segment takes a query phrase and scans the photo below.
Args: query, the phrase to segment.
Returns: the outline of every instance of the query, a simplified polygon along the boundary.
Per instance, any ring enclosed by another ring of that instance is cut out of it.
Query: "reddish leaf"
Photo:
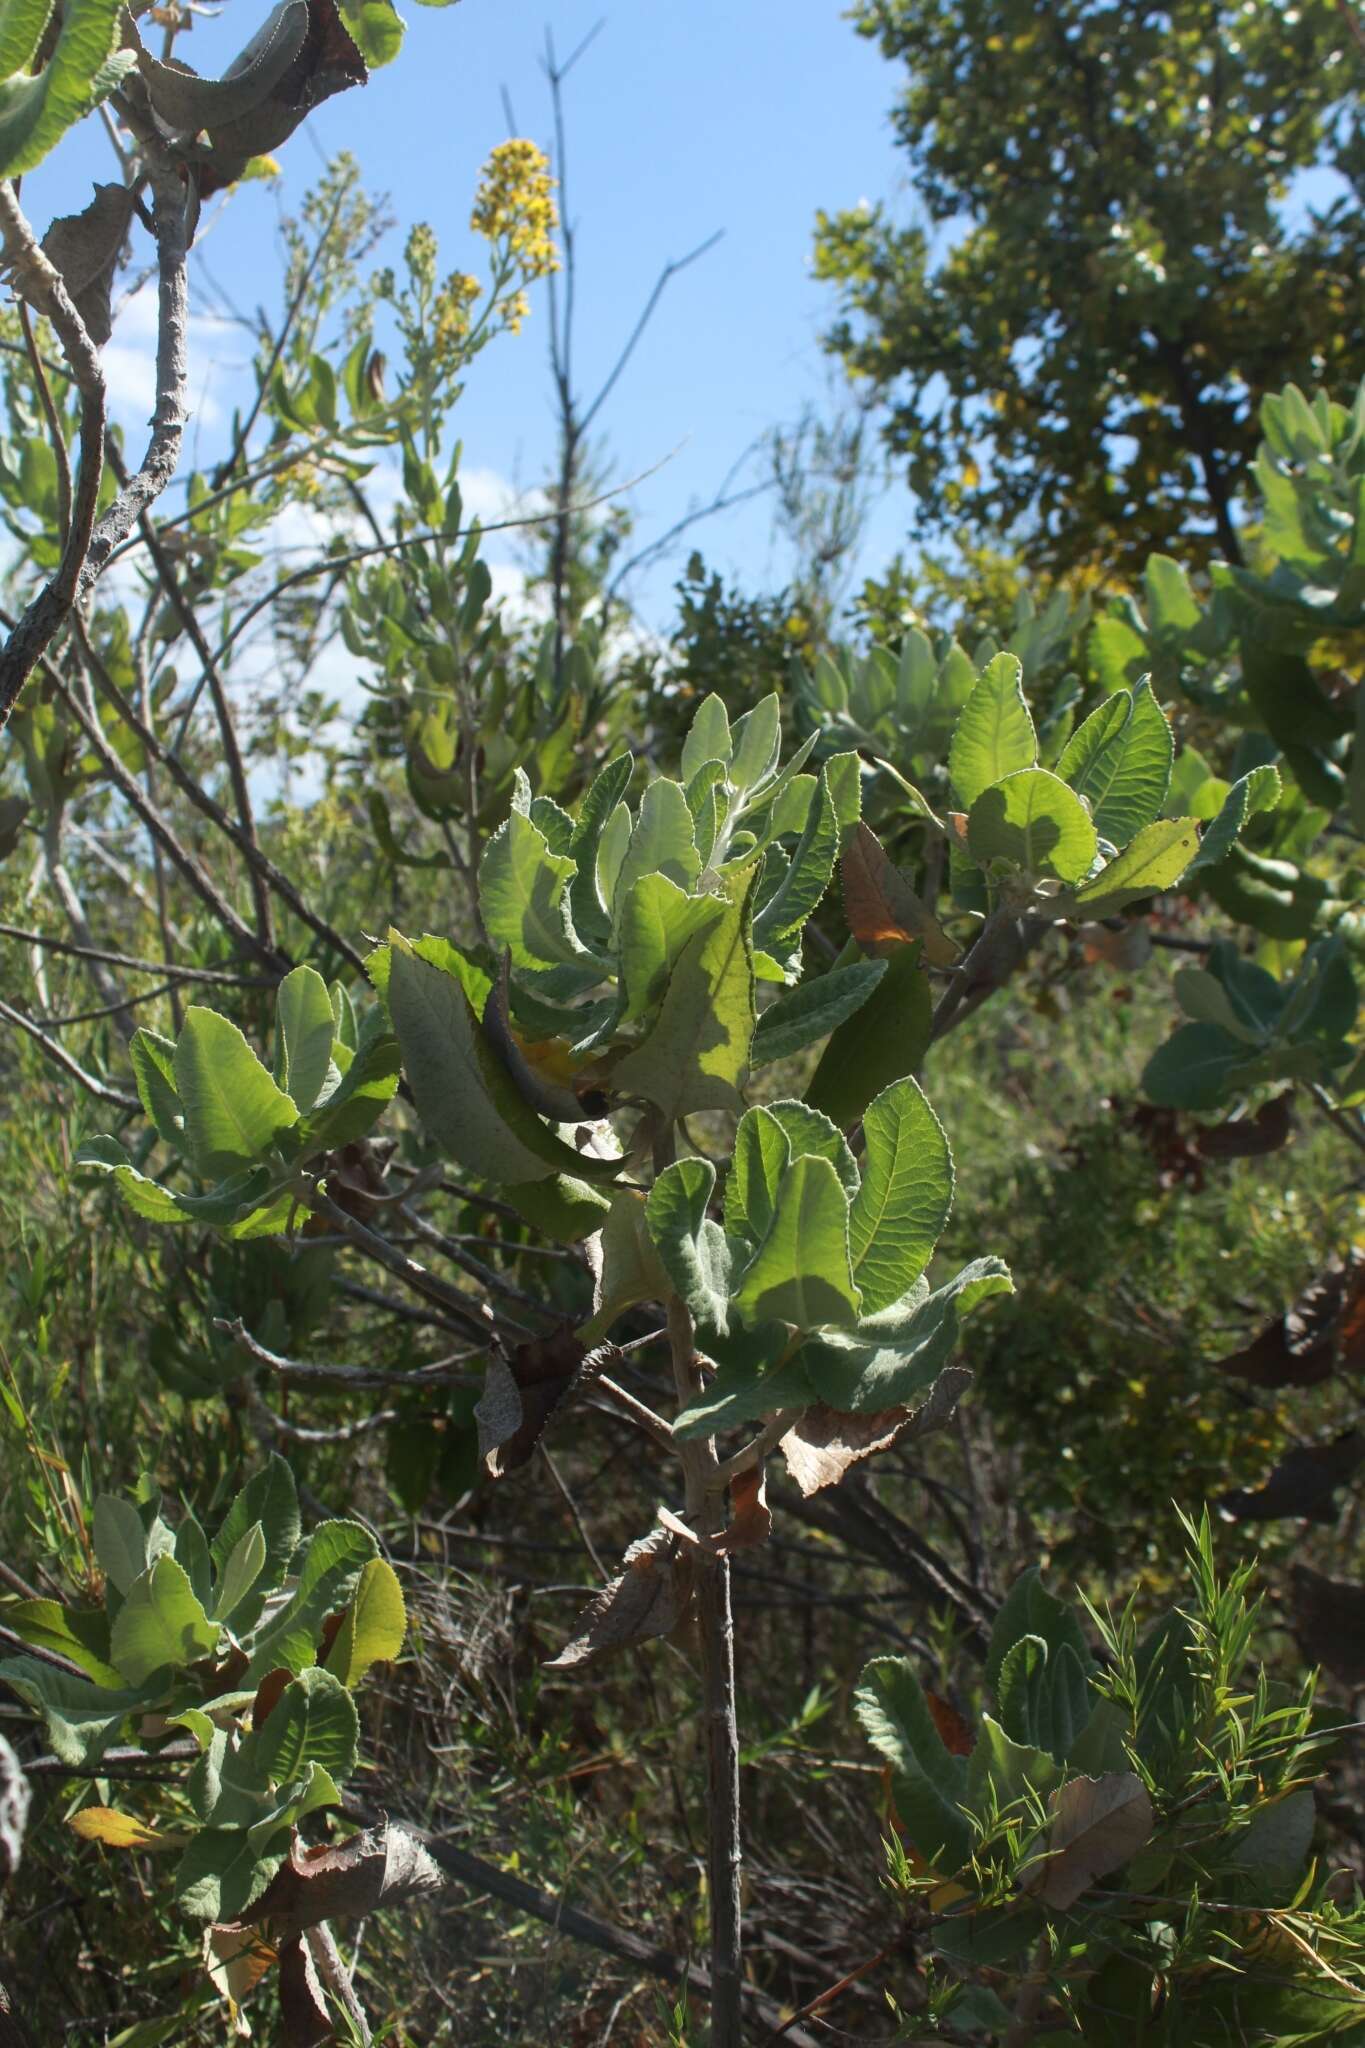
[[[941,1741],[952,1755],[969,1756],[975,1747],[975,1734],[963,1716],[947,1701],[932,1691],[925,1689],[924,1696]]]
[[[262,1727],[294,1674],[286,1667],[278,1667],[266,1674],[259,1684],[252,1709],[252,1724],[254,1730]]]
[[[867,826],[860,822],[849,836],[840,863],[844,909],[850,932],[865,952],[877,956],[913,940],[922,941],[926,958],[938,967],[952,966],[961,951],[947,935]]]
[[[1279,1150],[1289,1141],[1294,1129],[1291,1112],[1292,1090],[1288,1090],[1266,1103],[1252,1117],[1229,1120],[1202,1131],[1197,1140],[1199,1150],[1207,1159],[1226,1159],[1264,1156]]]

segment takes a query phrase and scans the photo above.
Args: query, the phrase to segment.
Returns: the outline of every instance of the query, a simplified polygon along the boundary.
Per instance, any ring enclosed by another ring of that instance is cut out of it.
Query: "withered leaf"
[[[134,32],[139,66],[154,113],[167,130],[190,135],[236,120],[252,111],[276,89],[300,51],[309,28],[309,0],[281,0],[258,31],[236,57],[220,80],[203,78],[180,60],[160,61],[144,48]]]
[[[939,1374],[919,1409],[898,1406],[865,1415],[844,1414],[820,1402],[805,1410],[779,1443],[790,1475],[804,1498],[839,1482],[852,1466],[899,1441],[908,1441],[947,1426],[974,1375],[964,1367],[950,1366]]]
[[[253,157],[271,152],[286,140],[313,109],[338,92],[368,81],[368,68],[345,27],[334,0],[307,0],[308,16],[304,37],[286,70],[269,91],[238,116],[206,127],[211,149],[197,153],[200,193],[204,198],[236,180]]]
[[[713,1542],[717,1555],[728,1555],[738,1550],[761,1547],[768,1539],[772,1526],[772,1513],[766,1501],[766,1480],[763,1467],[756,1465],[732,1479],[730,1487],[731,1512],[727,1526]]]
[[[1321,1665],[1343,1684],[1354,1688],[1365,1685],[1365,1585],[1333,1579],[1303,1565],[1294,1566],[1291,1576],[1294,1609],[1290,1624],[1307,1661]]]
[[[546,1669],[573,1669],[616,1650],[672,1633],[687,1613],[693,1591],[693,1561],[690,1551],[669,1531],[659,1527],[625,1551],[622,1573],[603,1589],[580,1618],[575,1635]]]
[[[252,1729],[261,1729],[294,1674],[286,1667],[275,1667],[260,1680],[252,1708]]]
[[[241,2005],[277,1959],[275,1952],[254,1929],[230,1924],[215,1924],[205,1930],[202,1953],[206,1972],[219,1994],[235,2005]]]
[[[92,201],[81,213],[55,218],[43,239],[42,248],[59,273],[94,344],[101,348],[111,336],[111,290],[118,259],[134,213],[134,192],[121,184],[96,184]]]
[[[336,1845],[307,1847],[295,1836],[288,1857],[250,1913],[250,1923],[264,1923],[282,1937],[295,1935],[328,1919],[364,1916],[380,1906],[393,1906],[443,1883],[439,1870],[414,1834],[386,1822]]]
[[[1264,1104],[1253,1116],[1226,1121],[1201,1131],[1198,1140],[1199,1149],[1205,1157],[1213,1159],[1247,1158],[1267,1155],[1282,1148],[1289,1140],[1293,1131],[1291,1108],[1293,1090],[1287,1090]]]
[[[519,1345],[504,1359],[494,1355],[489,1358],[484,1389],[474,1410],[480,1459],[491,1478],[500,1478],[528,1463],[550,1419],[578,1379],[589,1352],[565,1326],[545,1337]],[[599,1370],[606,1364],[606,1347],[593,1355]]]
[[[1219,1498],[1218,1506],[1233,1519],[1241,1521],[1297,1518],[1329,1524],[1336,1519],[1335,1493],[1365,1461],[1365,1432],[1357,1429],[1344,1432],[1328,1444],[1296,1447],[1278,1463],[1258,1490],[1232,1490]]]
[[[954,965],[960,951],[866,825],[860,822],[851,832],[839,862],[845,912],[850,931],[864,951],[879,958],[886,949],[920,939],[927,959],[938,968]]]
[[[1365,1263],[1352,1254],[1346,1261],[1335,1261],[1309,1285],[1285,1314],[1268,1323],[1248,1345],[1217,1363],[1216,1370],[1268,1389],[1311,1386],[1329,1378],[1338,1363],[1353,1364],[1360,1347],[1365,1299]]]
[[[1053,1793],[1049,1803],[1055,1816],[1048,1837],[1049,1856],[1032,1872],[1025,1885],[1047,1905],[1063,1910],[1070,1907],[1096,1880],[1121,1868],[1147,1843],[1153,1828],[1151,1801],[1140,1779],[1131,1772],[1073,1779]]]
[[[321,2048],[335,2039],[335,2032],[324,1990],[311,1953],[302,1939],[296,1937],[282,1946],[279,1957],[279,1986],[281,2013],[286,2048]]]

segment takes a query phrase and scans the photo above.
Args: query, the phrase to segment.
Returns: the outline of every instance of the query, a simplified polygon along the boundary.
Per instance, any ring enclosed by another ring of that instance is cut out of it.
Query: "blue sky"
[[[567,84],[569,203],[580,232],[579,362],[585,391],[608,371],[661,267],[722,229],[720,244],[677,280],[602,418],[610,458],[620,478],[665,465],[633,494],[638,544],[714,493],[732,464],[765,428],[829,397],[839,378],[817,339],[834,306],[809,269],[814,214],[892,192],[900,176],[886,118],[897,78],[831,0],[693,0],[689,8],[637,0],[604,13],[596,0],[466,0],[438,11],[399,0],[409,31],[401,57],[359,90],[330,101],[282,149],[283,189],[244,188],[203,244],[215,278],[248,305],[277,284],[263,253],[280,209],[295,204],[326,151],[353,149],[373,186],[388,192],[401,229],[427,218],[441,237],[443,264],[476,268],[479,252],[466,223],[481,160],[507,132],[501,91],[507,89],[519,131],[548,142],[551,110],[540,61],[548,27],[562,59],[602,20],[602,30]],[[476,364],[460,414],[467,466],[485,479],[533,486],[553,452],[544,302],[518,338],[502,340]],[[762,499],[698,528],[688,542],[750,582],[781,584],[785,564]],[[35,221],[83,203],[90,176],[110,176],[94,122],[25,185]],[[199,24],[177,49],[200,70],[218,72],[264,16],[264,0],[234,0],[217,23]],[[231,401],[231,374],[241,341],[197,328],[196,389],[205,437]],[[146,306],[117,331],[111,372],[130,427],[145,402]],[[904,532],[910,501],[898,488],[879,506],[867,539],[868,562],[885,558]],[[663,619],[678,557],[641,592],[647,616]]]

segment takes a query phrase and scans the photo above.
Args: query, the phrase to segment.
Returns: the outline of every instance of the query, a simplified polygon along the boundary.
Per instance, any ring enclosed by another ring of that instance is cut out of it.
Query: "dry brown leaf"
[[[312,1956],[302,1939],[295,1937],[282,1947],[279,1958],[279,1990],[285,2048],[319,2048],[334,2041],[336,2036],[325,1993]]]
[[[381,1905],[393,1906],[418,1893],[438,1887],[443,1882],[439,1870],[415,1836],[401,1828],[387,1823],[356,1835],[342,1843],[309,1848],[294,1837],[288,1857],[250,1913],[249,1923],[266,1923],[281,1936],[292,1936],[329,1919],[364,1916]]]
[[[626,1550],[621,1574],[606,1586],[580,1617],[575,1636],[545,1668],[573,1669],[616,1650],[672,1633],[688,1612],[693,1591],[693,1563],[691,1555],[670,1531],[659,1527]]]
[[[41,247],[60,274],[93,342],[100,348],[111,338],[111,288],[118,260],[133,217],[135,198],[133,190],[123,184],[95,184],[93,199],[81,213],[55,218],[43,239]]]
[[[588,1352],[566,1326],[542,1339],[533,1340],[515,1348],[506,1359],[490,1356],[484,1389],[474,1411],[480,1457],[490,1477],[500,1478],[528,1463],[550,1419],[577,1380]],[[608,1350],[604,1347],[599,1362],[605,1366]]]
[[[789,1473],[804,1498],[839,1482],[850,1467],[899,1441],[912,1440],[946,1426],[974,1377],[966,1367],[950,1366],[941,1371],[919,1409],[898,1406],[867,1415],[848,1415],[820,1403],[807,1408],[780,1443]]]
[[[925,1688],[924,1697],[939,1737],[950,1754],[969,1757],[975,1746],[975,1735],[966,1720],[951,1704],[936,1693]]]
[[[1050,1803],[1054,1816],[1048,1839],[1049,1856],[1037,1866],[1026,1886],[1046,1904],[1061,1910],[1069,1908],[1096,1880],[1121,1868],[1147,1843],[1153,1828],[1151,1799],[1135,1774],[1124,1772],[1074,1779],[1052,1794]]]
[[[1327,1669],[1340,1683],[1354,1688],[1365,1685],[1365,1585],[1333,1579],[1303,1565],[1294,1566],[1291,1577],[1294,1605],[1290,1623],[1306,1659]]]
[[[926,958],[937,967],[949,967],[957,961],[960,951],[866,825],[860,822],[849,835],[840,863],[844,908],[850,931],[864,951],[878,958],[887,950],[914,940],[922,941]]]
[[[276,1953],[254,1929],[235,1925],[217,1924],[206,1929],[203,1940],[203,1959],[206,1972],[221,1996],[234,2007],[242,2005],[276,1960]]]
[[[1341,1433],[1330,1443],[1295,1447],[1273,1468],[1263,1485],[1255,1490],[1236,1489],[1222,1495],[1216,1504],[1232,1518],[1241,1521],[1296,1518],[1327,1524],[1337,1520],[1336,1492],[1365,1462],[1365,1432],[1355,1429]]]
[[[728,1555],[738,1550],[761,1547],[768,1539],[772,1526],[772,1513],[766,1501],[766,1476],[763,1467],[756,1465],[732,1479],[730,1490],[731,1513],[727,1527],[714,1540],[713,1549],[717,1555]]]

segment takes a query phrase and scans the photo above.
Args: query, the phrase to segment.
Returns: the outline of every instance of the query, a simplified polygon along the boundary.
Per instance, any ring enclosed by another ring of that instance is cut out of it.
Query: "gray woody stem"
[[[740,1782],[729,1561],[702,1551],[697,1556],[696,1604],[700,1641],[707,1756],[707,1828],[711,1923],[711,2048],[740,2048],[742,1974]],[[677,1445],[684,1472],[688,1519],[702,1539],[713,1533],[713,1522],[724,1517],[726,1499],[712,1439]],[[668,1305],[668,1325],[675,1382],[680,1405],[687,1405],[699,1388],[692,1318],[684,1303],[675,1298]]]
[[[370,2048],[372,2037],[366,2016],[357,1997],[350,1977],[328,1925],[324,1922],[306,1930],[305,1939],[321,1980],[350,2018],[358,2038],[365,2048]]]
[[[4,728],[26,678],[80,597],[82,576],[92,542],[102,472],[106,417],[106,390],[99,355],[57,269],[43,251],[9,180],[0,178],[0,247],[17,295],[47,317],[58,338],[81,399],[79,472],[62,555],[55,573],[25,610],[0,653],[0,731]]]

